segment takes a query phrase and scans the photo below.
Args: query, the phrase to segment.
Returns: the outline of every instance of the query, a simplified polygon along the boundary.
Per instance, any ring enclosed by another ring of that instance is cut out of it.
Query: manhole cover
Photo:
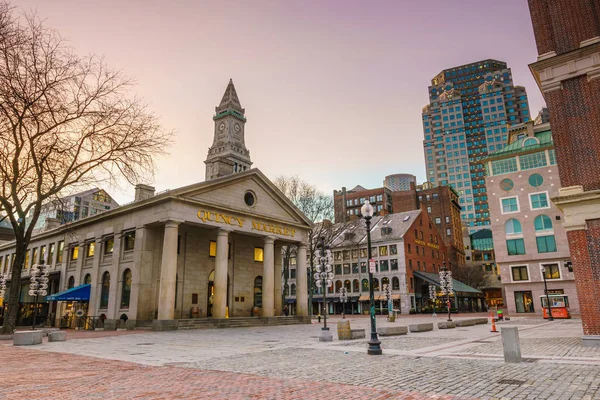
[[[521,385],[527,381],[522,380],[512,379],[503,379],[497,382],[498,384],[513,385]]]
[[[154,343],[139,343],[136,345],[141,346],[145,346],[154,345]]]

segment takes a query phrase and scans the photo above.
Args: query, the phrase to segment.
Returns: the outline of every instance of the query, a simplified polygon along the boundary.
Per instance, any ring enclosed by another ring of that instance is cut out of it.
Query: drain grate
[[[498,384],[513,385],[521,385],[525,383],[526,382],[525,380],[509,379],[503,379],[497,382]]]

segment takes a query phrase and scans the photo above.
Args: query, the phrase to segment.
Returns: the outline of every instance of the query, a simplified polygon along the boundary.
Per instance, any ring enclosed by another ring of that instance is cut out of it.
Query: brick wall
[[[529,6],[539,55],[554,51],[558,54],[566,53],[579,47],[580,42],[600,35],[600,2],[596,0],[529,0]]]
[[[588,221],[588,230],[570,231],[568,235],[578,296],[584,335],[600,335],[600,287],[597,282],[600,282],[600,220],[597,219]]]
[[[410,191],[402,191],[392,192],[392,209],[394,213],[398,213],[407,211],[418,210],[419,208],[417,198],[417,193],[415,189]]]

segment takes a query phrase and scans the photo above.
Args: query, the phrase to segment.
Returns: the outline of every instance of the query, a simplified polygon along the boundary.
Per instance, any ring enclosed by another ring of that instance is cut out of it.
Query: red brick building
[[[359,185],[348,191],[344,186],[341,191],[334,190],[334,213],[335,223],[342,223],[351,221],[360,217],[360,209],[367,199],[374,208],[374,216],[383,216],[392,213],[392,199],[391,195],[392,191],[386,187],[382,187],[374,189],[366,189]]]
[[[589,346],[600,346],[600,22],[600,0],[529,0],[529,4],[538,53],[538,60],[529,66],[548,105],[562,188],[554,202],[565,214],[564,226],[567,232],[580,305],[584,335],[583,344]]]

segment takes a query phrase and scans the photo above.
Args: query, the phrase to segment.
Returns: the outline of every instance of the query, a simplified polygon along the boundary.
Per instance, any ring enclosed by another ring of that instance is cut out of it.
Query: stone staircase
[[[293,325],[300,324],[306,324],[310,323],[310,319],[307,317],[295,316],[282,316],[278,317],[245,317],[222,319],[205,318],[195,319],[182,319],[178,320],[178,330],[199,329],[213,329],[236,328],[266,326]]]

